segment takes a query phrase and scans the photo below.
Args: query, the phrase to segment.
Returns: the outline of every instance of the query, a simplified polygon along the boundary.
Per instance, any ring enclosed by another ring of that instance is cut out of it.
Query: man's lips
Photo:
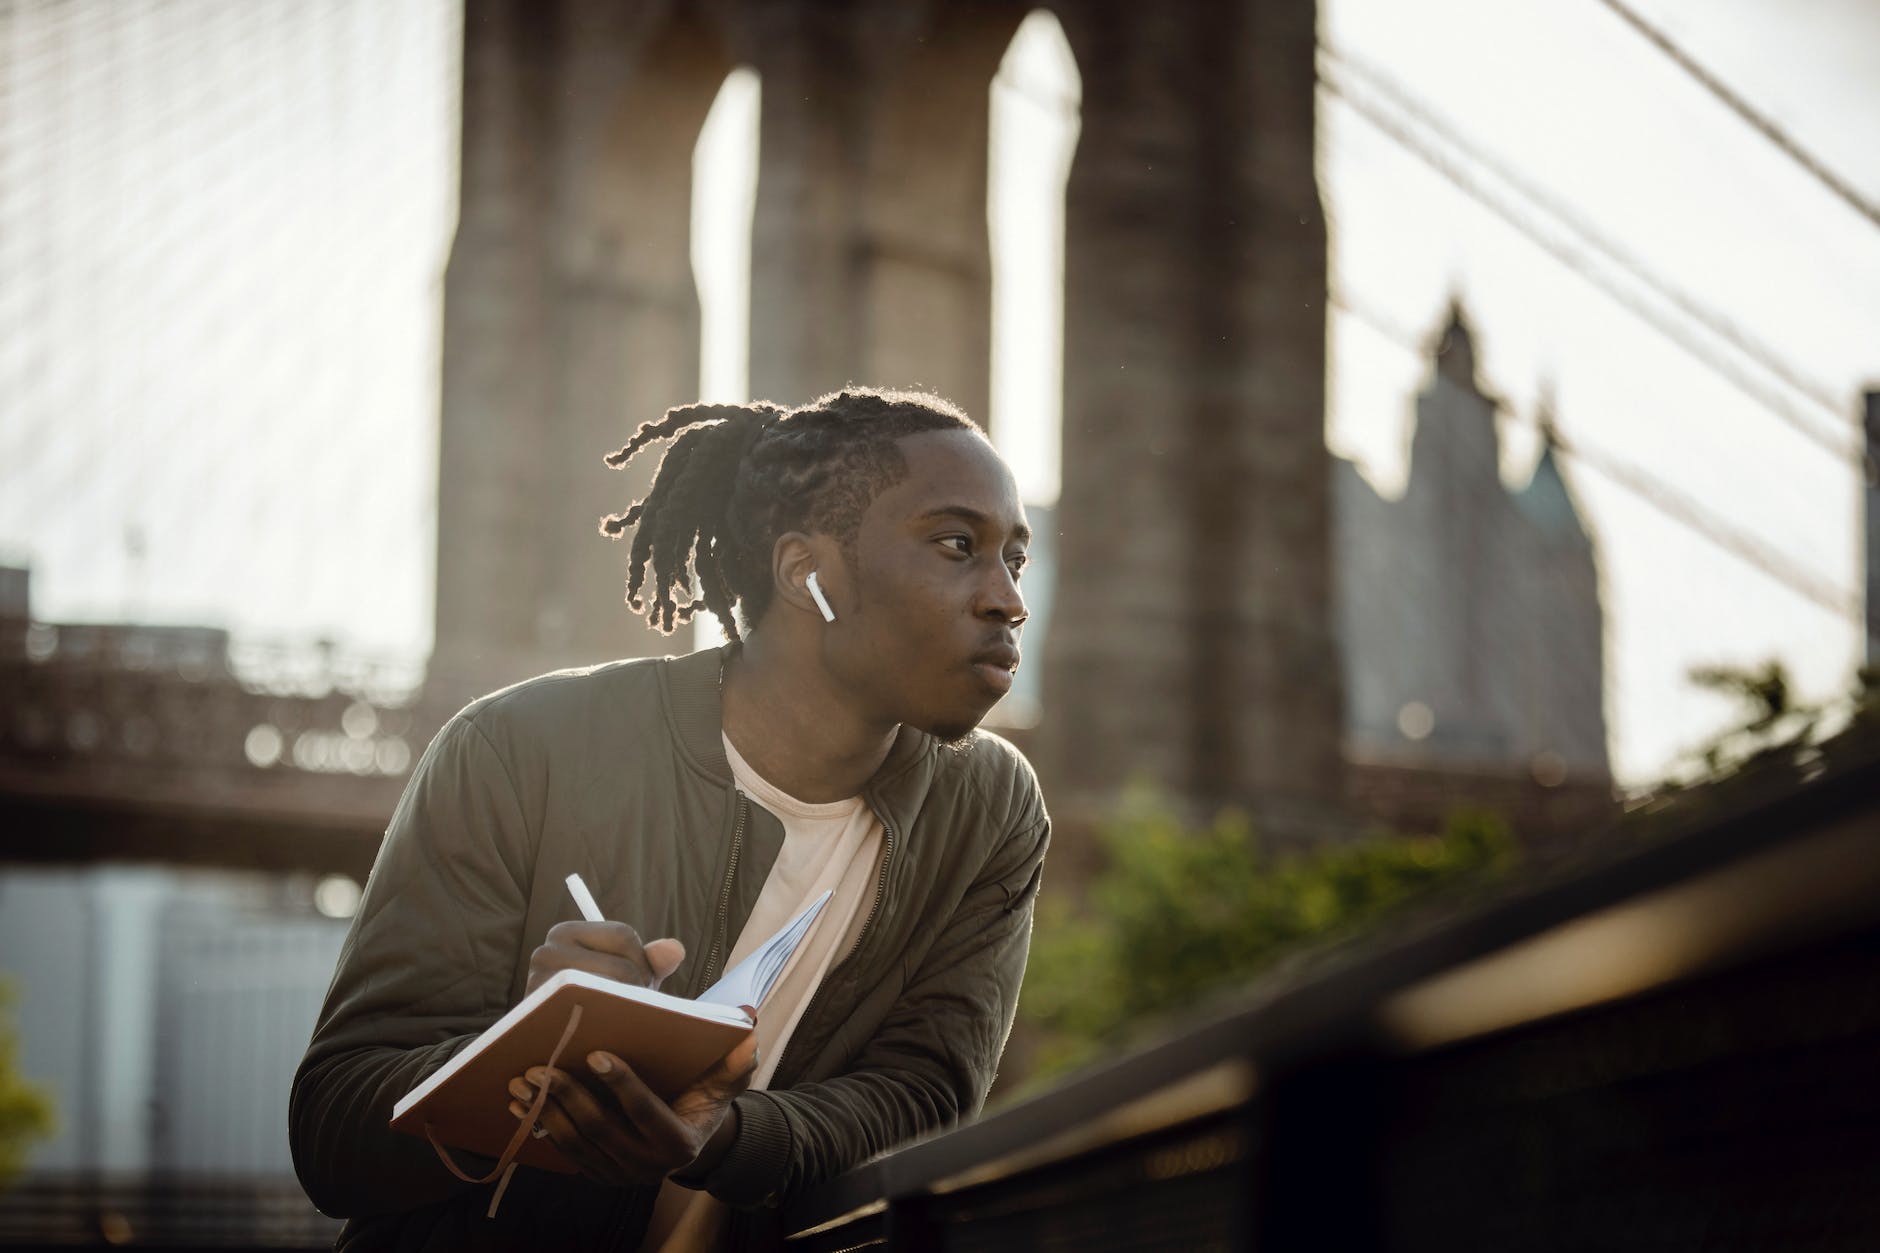
[[[1015,672],[1020,662],[1020,651],[1011,644],[999,644],[981,650],[973,656],[972,661],[975,669],[989,686],[1002,694],[1010,690],[1013,684]]]

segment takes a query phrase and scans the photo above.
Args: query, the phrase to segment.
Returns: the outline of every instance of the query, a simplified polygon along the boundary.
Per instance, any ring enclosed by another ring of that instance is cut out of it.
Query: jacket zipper
[[[737,814],[725,878],[721,887],[714,928],[712,946],[708,956],[701,988],[709,988],[716,980],[725,951],[729,904],[741,856],[742,842],[748,810],[748,802],[743,792],[738,791]]]
[[[773,1078],[784,1073],[784,1064],[790,1056],[803,1026],[812,1022],[815,1009],[823,999],[825,991],[839,973],[851,963],[860,949],[881,908],[884,899],[890,864],[895,852],[897,842],[893,824],[876,810],[883,824],[883,853],[872,906],[862,925],[850,950],[818,985],[798,1022],[772,1074]]]

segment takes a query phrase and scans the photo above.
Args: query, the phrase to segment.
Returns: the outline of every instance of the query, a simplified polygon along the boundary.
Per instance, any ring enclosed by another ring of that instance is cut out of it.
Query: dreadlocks
[[[690,620],[701,606],[717,617],[732,640],[742,639],[733,608],[748,632],[772,601],[771,558],[777,536],[795,530],[833,535],[851,557],[862,516],[876,496],[908,473],[897,440],[923,431],[979,430],[957,407],[939,397],[911,392],[852,387],[788,412],[764,401],[747,405],[701,404],[671,408],[660,421],[643,424],[626,445],[605,459],[619,469],[650,442],[675,436],[644,499],[600,522],[601,533],[617,539],[634,527],[625,602],[662,633]],[[675,594],[689,594],[696,573],[699,596],[681,602]],[[651,570],[651,604],[641,599]]]

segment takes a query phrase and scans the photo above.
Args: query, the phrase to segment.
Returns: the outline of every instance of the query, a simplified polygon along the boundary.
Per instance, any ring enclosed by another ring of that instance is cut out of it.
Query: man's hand
[[[535,1067],[509,1083],[511,1116],[525,1118],[538,1086],[546,1086],[549,1094],[537,1122],[557,1148],[588,1178],[613,1187],[652,1184],[689,1167],[708,1170],[728,1147],[727,1122],[732,1100],[749,1086],[757,1065],[756,1030],[669,1104],[652,1092],[616,1054],[598,1051],[587,1055],[588,1078],[557,1068]]]
[[[555,973],[568,969],[584,970],[616,981],[654,989],[684,961],[685,947],[676,939],[657,939],[643,944],[636,930],[625,923],[569,921],[556,924],[547,933],[546,941],[532,952],[526,991],[531,992]]]

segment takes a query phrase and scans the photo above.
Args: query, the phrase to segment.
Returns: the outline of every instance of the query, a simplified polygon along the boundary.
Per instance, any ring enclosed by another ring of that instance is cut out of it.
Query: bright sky
[[[0,552],[32,563],[39,617],[220,621],[256,638],[329,635],[366,652],[412,655],[429,648],[434,510],[438,296],[454,216],[458,16],[451,0],[354,0],[272,9],[263,24],[228,6],[27,3],[0,8],[0,68],[14,101],[0,116]],[[1556,242],[1574,239],[1519,190],[1536,189],[1833,402],[1826,409],[1700,328],[1701,346],[1831,441],[1853,443],[1859,385],[1880,379],[1880,230],[1837,201],[1596,0],[1326,0],[1320,27],[1350,99],[1401,114],[1389,91],[1407,93],[1469,149],[1400,121]],[[1532,463],[1535,396],[1548,384],[1567,439],[1654,475],[1778,553],[1802,578],[1853,594],[1860,569],[1855,473],[1410,154],[1341,99],[1322,94],[1321,178],[1333,229],[1333,284],[1366,318],[1338,313],[1331,329],[1329,442],[1389,494],[1402,489],[1410,402],[1425,366],[1390,336],[1425,336],[1457,293],[1472,312],[1485,384],[1508,401],[1505,472],[1518,483]],[[1683,680],[1690,664],[1783,656],[1814,696],[1843,688],[1857,653],[1857,628],[1572,461],[1566,472],[1602,547],[1609,628],[1607,706],[1620,776],[1644,780],[1731,712]],[[1034,501],[1056,495],[1056,373],[1022,368],[1060,335],[1055,214],[1073,120],[1052,102],[1077,90],[1049,21],[1034,21],[1009,58],[994,99],[995,429]],[[1865,194],[1880,201],[1880,8],[1860,0],[1636,0],[1640,11]],[[727,84],[696,176],[729,211],[696,257],[707,324],[706,392],[741,396],[748,158],[760,86],[747,71]],[[1582,262],[1684,329],[1693,323],[1621,266]]]

